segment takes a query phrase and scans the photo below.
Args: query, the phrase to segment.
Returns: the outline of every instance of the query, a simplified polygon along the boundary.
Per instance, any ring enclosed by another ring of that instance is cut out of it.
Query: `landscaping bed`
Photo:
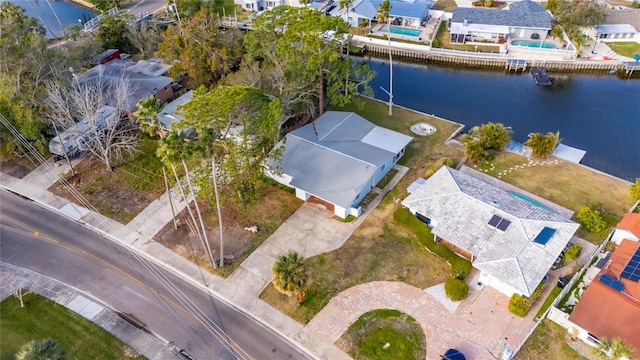
[[[241,263],[245,259],[288,218],[304,203],[282,187],[267,182],[259,184],[260,198],[247,207],[243,207],[231,201],[224,202],[222,206],[222,214],[224,229],[224,255],[233,257],[227,266],[215,270],[209,262],[206,256],[202,245],[196,234],[192,232],[187,224],[188,214],[185,208],[178,217],[181,225],[176,230],[173,222],[169,222],[153,239],[184,257],[218,275],[226,277],[234,271]],[[211,202],[200,199],[199,203],[205,224],[210,245],[215,257],[218,257],[220,245],[217,211]],[[258,233],[253,233],[245,230],[246,227],[258,226]]]
[[[165,188],[161,162],[155,155],[156,141],[149,139],[142,139],[139,148],[140,152],[136,154],[134,158],[121,163],[113,164],[113,171],[107,171],[104,164],[93,157],[89,157],[75,167],[76,175],[67,179],[74,187],[80,193],[103,215],[122,223],[126,224],[153,201],[165,192]],[[70,191],[57,183],[48,189],[55,194],[66,198],[82,206]]]
[[[342,291],[359,284],[380,280],[393,281],[402,281],[420,288],[425,288],[446,281],[451,275],[451,266],[437,256],[428,251],[414,233],[393,219],[393,213],[399,207],[398,202],[406,196],[406,187],[418,177],[423,175],[429,166],[443,157],[448,157],[458,161],[462,155],[461,151],[444,144],[445,140],[457,129],[458,125],[440,119],[399,108],[394,108],[392,117],[387,116],[388,104],[368,99],[360,99],[364,103],[360,107],[334,108],[330,110],[354,111],[377,125],[406,134],[411,135],[410,128],[414,123],[426,122],[437,127],[437,133],[427,137],[415,137],[400,160],[400,164],[409,167],[409,171],[400,182],[383,200],[381,204],[373,211],[341,248],[307,259],[306,267],[309,278],[304,297],[299,305],[295,296],[288,297],[279,293],[269,284],[259,297],[301,323],[307,323],[335,296]]]
[[[25,344],[33,340],[52,339],[65,351],[68,359],[112,359],[116,360],[132,358],[137,359],[145,359],[141,355],[135,356],[135,352],[112,335],[96,325],[64,307],[57,304],[36,294],[27,294],[25,298],[25,307],[21,308],[18,299],[12,296],[0,302],[0,341],[2,345],[0,351],[0,359],[13,359],[16,352]]]
[[[619,179],[594,171],[582,166],[562,160],[557,164],[551,164],[521,167],[505,174],[505,170],[527,163],[528,159],[519,155],[504,152],[497,155],[491,163],[483,164],[477,168],[491,176],[498,177],[504,181],[576,212],[583,206],[592,206],[600,209],[608,226],[605,230],[597,233],[592,233],[580,228],[576,235],[595,244],[601,243],[613,227],[633,204],[632,200],[629,194],[629,183]]]
[[[380,309],[363,314],[357,321],[353,323],[337,342],[336,345],[355,359],[413,359],[417,360],[426,358],[426,341],[424,333],[420,325],[412,317],[395,310]]]

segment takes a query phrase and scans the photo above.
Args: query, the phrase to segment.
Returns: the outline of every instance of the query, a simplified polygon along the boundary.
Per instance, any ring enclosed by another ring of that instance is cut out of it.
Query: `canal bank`
[[[422,112],[465,124],[467,128],[489,122],[500,122],[512,128],[514,141],[525,142],[529,133],[559,131],[564,144],[588,151],[581,164],[629,181],[640,176],[640,85],[640,81],[623,81],[612,75],[584,75],[554,74],[555,84],[549,87],[537,87],[529,73],[508,74],[503,71],[481,71],[394,61],[394,103]],[[362,58],[377,74],[370,84],[377,99],[388,101],[388,96],[381,88],[389,89],[389,66],[387,61],[371,57]]]

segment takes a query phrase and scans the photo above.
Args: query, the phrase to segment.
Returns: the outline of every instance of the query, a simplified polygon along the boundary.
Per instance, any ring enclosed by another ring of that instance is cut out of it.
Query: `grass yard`
[[[581,356],[565,342],[568,335],[567,330],[548,319],[545,319],[527,340],[520,351],[515,356],[515,360],[534,360],[543,359],[566,360],[574,360],[585,359]]]
[[[634,58],[636,54],[640,55],[640,43],[634,42],[606,42],[606,45],[610,47],[613,51],[620,55],[632,58]]]
[[[557,286],[556,287],[553,283],[554,286],[550,293],[541,306],[537,313],[535,317],[535,319],[539,319],[544,313],[551,305],[557,296],[561,293],[562,289]]]
[[[379,309],[364,314],[341,336],[336,345],[355,359],[375,359],[379,360],[388,359],[413,359],[418,360],[426,358],[426,339],[421,327],[412,317],[395,310]]]
[[[430,253],[409,229],[393,219],[393,214],[398,206],[395,201],[406,197],[406,187],[418,177],[423,175],[430,165],[443,157],[450,157],[456,162],[461,160],[462,152],[443,143],[459,126],[440,119],[395,107],[391,118],[387,116],[388,105],[369,99],[361,99],[361,104],[333,110],[354,111],[377,125],[391,129],[414,137],[413,141],[407,148],[406,153],[399,163],[410,168],[408,173],[383,201],[367,218],[341,248],[307,259],[307,269],[309,276],[309,281],[303,301],[298,305],[295,297],[288,297],[277,292],[272,285],[268,286],[259,297],[301,323],[307,323],[328,303],[330,299],[342,291],[356,285],[378,280],[401,281],[422,288],[444,282],[450,275],[450,265],[437,256]],[[436,126],[438,131],[432,135],[423,137],[410,133],[410,126],[420,122],[426,122]]]
[[[437,0],[433,7],[431,8],[434,10],[441,10],[445,12],[452,12],[455,7],[457,7],[455,0]]]
[[[84,160],[75,168],[77,175],[67,179],[88,201],[96,207],[101,214],[124,224],[130,221],[151,202],[159,197],[165,190],[161,161],[155,156],[156,140],[144,138],[140,142],[139,151],[133,159],[128,159],[121,164],[116,163],[112,172],[107,171],[103,163],[91,157]],[[55,183],[49,190],[72,201],[77,202],[71,193],[60,185]]]
[[[446,22],[442,22],[439,27],[435,38],[440,42],[440,48],[463,51],[468,51],[475,52],[476,50],[476,45],[460,44],[450,44],[450,33],[446,26]],[[477,45],[477,52],[498,53],[499,51],[499,46],[481,45]]]
[[[117,360],[131,358],[126,353],[134,353],[131,349],[103,329],[62,306],[35,294],[28,294],[25,298],[25,307],[21,308],[18,300],[13,296],[6,299],[0,303],[0,358],[8,360],[12,359],[21,346],[33,340],[51,338],[65,351],[68,359],[112,359]],[[144,359],[141,355],[134,359]]]
[[[237,14],[238,20],[243,20],[247,18],[252,13],[243,10],[241,5],[236,5],[233,0],[213,0],[208,3],[212,10],[220,16],[233,16]]]
[[[633,204],[629,192],[629,183],[619,179],[590,170],[582,166],[561,160],[559,164],[531,166],[517,169],[501,176],[502,180],[576,212],[583,206],[590,206],[599,208],[603,214],[609,226],[606,230],[600,233],[590,233],[582,228],[578,231],[577,235],[595,244],[601,243],[613,227]],[[489,165],[481,166],[487,174],[497,177],[499,173],[518,165],[527,164],[527,158],[507,152],[498,154],[493,162],[493,168]]]

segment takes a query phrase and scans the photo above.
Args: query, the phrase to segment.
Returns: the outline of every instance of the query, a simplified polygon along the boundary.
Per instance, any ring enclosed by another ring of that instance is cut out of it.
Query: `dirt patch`
[[[229,201],[224,202],[222,209],[222,219],[224,230],[224,255],[229,265],[221,269],[213,269],[207,258],[203,245],[196,233],[186,209],[178,215],[179,225],[177,230],[172,222],[168,223],[153,239],[193,262],[220,276],[227,276],[267,238],[301,205],[302,201],[280,187],[266,184],[260,184],[261,198],[246,208]],[[219,251],[220,245],[218,219],[216,210],[209,201],[198,200],[210,246],[215,259],[219,259]],[[244,229],[258,226],[258,232],[254,233]],[[195,208],[191,208],[195,216]]]
[[[156,183],[144,188],[131,186],[137,182],[144,182],[136,172],[143,172],[139,169],[132,169],[131,164],[115,167],[112,172],[107,171],[103,163],[91,157],[84,160],[75,167],[76,175],[68,178],[68,182],[103,215],[120,222],[126,224],[130,221],[147,206],[164,192],[163,180],[161,174],[155,177]],[[52,193],[66,198],[76,203],[80,203],[71,192],[60,184],[56,184],[49,188]]]
[[[35,169],[34,165],[27,157],[7,156],[2,156],[0,159],[0,172],[7,175],[17,178],[22,179],[28,174]]]

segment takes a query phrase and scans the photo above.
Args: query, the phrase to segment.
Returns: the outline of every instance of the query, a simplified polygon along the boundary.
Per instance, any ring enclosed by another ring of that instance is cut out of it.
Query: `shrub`
[[[484,6],[487,8],[491,8],[492,6],[492,1],[485,1]]]
[[[429,178],[430,177],[437,171],[442,167],[445,166],[452,168],[454,167],[454,162],[450,158],[444,157],[438,160],[429,167],[425,173],[425,178]]]
[[[437,39],[433,39],[432,43],[432,47],[439,48],[441,48],[442,47],[441,42],[440,40],[436,38]]]
[[[613,241],[609,241],[605,246],[605,251],[609,251],[610,252],[615,251],[616,247],[616,245]]]
[[[594,210],[587,206],[585,206],[580,208],[577,214],[577,218],[581,225],[591,232],[599,232],[605,230],[607,226],[607,224],[598,210]]]
[[[408,229],[414,232],[422,245],[426,247],[429,251],[437,255],[451,265],[452,276],[463,280],[468,274],[472,267],[471,263],[467,260],[457,255],[447,247],[441,244],[435,242],[429,228],[422,222],[405,208],[400,208],[395,211],[393,216],[395,220],[402,224]]]
[[[565,264],[570,262],[576,259],[580,254],[582,249],[582,245],[579,243],[574,243],[569,247],[565,253],[565,258],[564,260]]]
[[[637,201],[640,200],[640,178],[636,178],[635,183],[631,184],[629,190],[631,196],[633,201]]]
[[[463,281],[459,279],[455,278],[449,278],[445,283],[444,287],[446,295],[453,301],[458,301],[462,300],[466,298],[468,294],[468,288],[467,284]]]
[[[513,294],[509,301],[508,308],[510,312],[516,315],[521,317],[525,317],[529,310],[532,304],[530,300],[526,297],[522,296],[518,294]]]

